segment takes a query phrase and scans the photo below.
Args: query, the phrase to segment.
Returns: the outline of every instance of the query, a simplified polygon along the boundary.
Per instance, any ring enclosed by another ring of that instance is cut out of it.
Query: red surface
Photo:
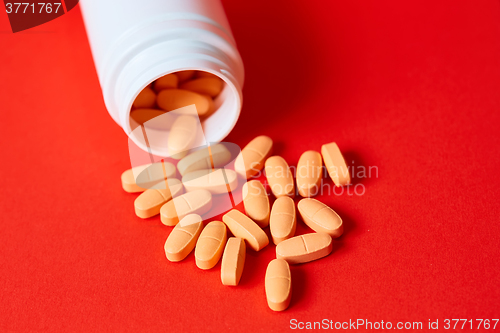
[[[363,196],[336,195],[319,197],[344,218],[346,232],[335,244],[334,253],[323,260],[292,267],[293,299],[289,310],[275,314],[265,305],[264,278],[266,265],[275,255],[274,246],[249,254],[240,287],[230,288],[220,284],[219,268],[203,272],[196,267],[192,253],[183,263],[167,263],[162,247],[171,229],[161,224],[159,218],[142,221],[133,212],[134,195],[123,192],[118,177],[129,166],[127,138],[105,110],[79,9],[25,33],[11,34],[6,14],[0,14],[2,131],[0,171],[2,175],[0,252],[0,330],[5,331],[203,331],[277,331],[289,329],[291,319],[302,321],[323,320],[422,321],[426,327],[428,320],[451,318],[500,318],[499,218],[500,34],[500,5],[498,1],[330,1],[225,1],[227,13],[243,58],[247,73],[242,118],[227,140],[243,146],[256,135],[267,134],[276,141],[275,150],[294,166],[302,152],[336,140],[352,166],[377,166],[378,177],[355,180],[367,190]],[[298,233],[309,232],[301,221]]]

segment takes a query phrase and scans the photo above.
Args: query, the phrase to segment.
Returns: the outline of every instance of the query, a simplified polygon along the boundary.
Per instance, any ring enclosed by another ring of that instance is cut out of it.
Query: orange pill
[[[136,109],[131,111],[130,116],[132,120],[131,125],[132,129],[135,129],[137,126],[145,124],[146,128],[154,128],[158,129],[169,130],[172,124],[175,119],[174,115],[168,113],[163,110],[142,108],[140,109]],[[149,120],[156,119],[156,120],[151,121]],[[156,118],[160,116],[161,118]]]
[[[167,142],[168,151],[171,157],[175,159],[180,159],[184,157],[188,154],[189,150],[193,148],[195,144],[197,135],[197,130],[199,126],[198,120],[193,116],[187,115],[183,115],[178,117],[173,123],[168,137]]]
[[[258,136],[245,146],[235,160],[235,171],[243,177],[248,179],[256,175],[261,171],[264,166],[265,160],[270,156],[272,151],[273,141],[269,137],[265,136]]]
[[[298,202],[298,209],[303,220],[310,228],[317,232],[323,232],[329,234],[333,239],[341,236],[343,232],[343,222],[339,215],[331,208],[319,201],[311,198],[304,198]]]
[[[243,270],[245,261],[246,253],[246,247],[245,242],[242,238],[232,237],[228,239],[223,255],[221,265],[221,280],[223,285],[234,286],[238,286]]]
[[[224,144],[215,144],[210,146],[210,148],[204,148],[191,153],[183,158],[178,162],[177,167],[181,175],[185,176],[184,175],[191,172],[199,170],[208,169],[212,169],[212,162],[214,168],[219,168],[223,167],[230,162],[231,158],[231,153]]]
[[[350,174],[347,165],[343,156],[339,148],[335,142],[333,142],[328,144],[324,144],[321,149],[321,153],[323,157],[324,162],[329,174],[336,186],[342,186],[349,185],[351,182]]]
[[[196,77],[199,78],[205,77],[212,78],[219,78],[219,77],[209,72],[201,71],[199,71],[196,73]]]
[[[180,89],[184,89],[198,93],[208,95],[212,97],[216,97],[221,91],[223,87],[223,81],[217,77],[201,77],[185,82],[180,85]]]
[[[201,233],[196,244],[195,252],[196,266],[204,270],[213,268],[217,263],[221,257],[226,243],[227,235],[226,225],[222,222],[218,221],[213,221],[208,223]]]
[[[157,79],[154,83],[154,89],[156,92],[160,92],[161,90],[168,89],[176,89],[178,85],[179,80],[176,74],[168,74],[164,76]]]
[[[201,96],[206,99],[206,100],[208,104],[208,110],[204,115],[203,113],[203,117],[207,117],[212,114],[215,110],[215,105],[213,99],[208,95],[206,95],[202,94]]]
[[[238,185],[238,179],[235,171],[228,169],[218,169],[214,170],[210,169],[199,170],[188,173],[182,177],[182,181],[187,192],[202,189],[208,190],[213,194],[219,194],[228,193],[228,190],[233,191]]]
[[[315,151],[310,150],[303,153],[300,158],[297,165],[296,179],[298,192],[301,196],[306,197],[311,197],[317,195],[320,189],[320,185],[322,177],[322,158],[320,153]]]
[[[242,190],[242,195],[245,211],[248,216],[258,224],[261,228],[265,228],[269,225],[269,221],[270,207],[268,195],[261,182],[257,180],[251,180],[243,185]]]
[[[194,104],[196,108],[198,115],[202,116],[208,113],[213,107],[211,100],[204,96],[200,94],[191,91],[179,89],[166,89],[159,92],[156,98],[156,102],[160,108],[166,111],[172,111],[187,106]]]
[[[172,262],[177,262],[183,260],[192,251],[203,228],[202,218],[198,215],[192,214],[184,217],[173,229],[167,239],[164,248],[168,260]]]
[[[276,246],[276,258],[285,260],[291,264],[297,264],[309,262],[329,255],[332,251],[332,239],[327,233],[312,233],[308,234],[297,236],[291,238],[283,241]]]
[[[296,215],[295,204],[292,198],[288,197],[281,197],[276,199],[274,203],[271,211],[270,220],[270,230],[274,244],[278,244],[283,241],[294,236],[296,229]]]
[[[260,250],[269,244],[269,240],[265,232],[252,220],[241,212],[234,209],[223,215],[223,221],[235,237],[243,238],[253,250],[258,251]]]
[[[291,300],[292,289],[290,268],[288,264],[285,260],[275,259],[268,264],[265,277],[265,288],[268,305],[272,311],[282,311],[288,308]]]
[[[180,71],[175,73],[178,78],[179,82],[183,82],[190,79],[195,75],[196,71],[194,70],[183,70],[185,71]]]
[[[166,162],[162,163],[158,162],[156,163],[143,165],[134,167],[123,172],[121,176],[122,187],[127,192],[131,193],[142,192],[149,188],[165,188],[164,180],[168,178],[175,177],[176,173],[176,168],[172,163]]]
[[[270,186],[272,193],[278,198],[284,196],[294,197],[295,193],[294,185],[294,181],[292,173],[286,161],[282,157],[278,156],[272,156],[267,159],[265,163],[265,169],[266,177]]]
[[[209,211],[212,206],[212,197],[211,193],[205,190],[197,190],[180,195],[164,204],[160,209],[161,221],[164,224],[170,226],[176,225],[185,215],[194,214],[202,215]]]
[[[155,106],[156,100],[156,95],[152,89],[148,86],[141,91],[136,98],[133,103],[134,108],[152,108]]]
[[[178,195],[182,194],[183,190],[183,186],[179,179],[171,178],[167,180],[168,187],[166,184],[164,189],[148,189],[139,195],[134,202],[134,206],[136,215],[141,218],[148,218],[156,215],[160,213],[161,207],[167,202]]]

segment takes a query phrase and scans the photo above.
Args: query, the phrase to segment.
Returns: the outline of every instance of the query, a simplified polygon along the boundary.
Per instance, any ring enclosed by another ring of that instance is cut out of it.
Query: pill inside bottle
[[[234,87],[227,83],[222,74],[212,73],[207,71],[186,69],[181,71],[166,73],[149,83],[139,92],[132,103],[128,120],[130,125],[131,134],[135,139],[144,150],[155,150],[154,146],[162,146],[158,142],[164,138],[157,133],[169,133],[176,118],[175,115],[179,116],[182,112],[181,108],[193,105],[197,108],[194,116],[198,117],[205,136],[209,141],[212,136],[221,136],[221,133],[215,133],[221,129],[220,124],[228,122],[234,112],[236,104],[240,103],[234,95]]]

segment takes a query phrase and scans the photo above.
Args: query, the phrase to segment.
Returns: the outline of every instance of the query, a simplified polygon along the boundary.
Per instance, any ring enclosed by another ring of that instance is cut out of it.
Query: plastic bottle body
[[[232,130],[239,116],[242,100],[242,89],[244,78],[243,64],[229,27],[222,5],[219,0],[145,0],[141,1],[95,0],[85,0],[80,3],[106,107],[113,118],[139,147],[147,149],[141,141],[134,137],[129,120],[132,104],[139,92],[156,79],[164,75],[184,70],[199,70],[212,73],[220,77],[225,83],[224,89],[215,101],[216,112],[201,122],[207,142],[219,142]]]

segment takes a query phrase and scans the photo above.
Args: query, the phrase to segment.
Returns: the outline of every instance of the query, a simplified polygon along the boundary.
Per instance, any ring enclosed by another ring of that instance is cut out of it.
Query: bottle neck
[[[166,74],[184,70],[200,70],[213,73],[221,78],[225,83],[225,87],[216,101],[216,112],[201,122],[207,142],[219,142],[225,138],[235,125],[240,113],[242,101],[243,65],[236,49],[218,36],[212,33],[204,31],[207,38],[203,41],[183,38],[179,39],[169,39],[156,43],[129,57],[120,70],[111,71],[104,83],[109,85],[105,97],[106,104],[115,120],[138,146],[145,150],[148,150],[141,139],[136,137],[132,131],[129,120],[131,107],[138,93],[154,80]],[[200,30],[195,35],[200,36]],[[226,52],[221,49],[226,47]],[[217,48],[214,44],[219,44]]]

